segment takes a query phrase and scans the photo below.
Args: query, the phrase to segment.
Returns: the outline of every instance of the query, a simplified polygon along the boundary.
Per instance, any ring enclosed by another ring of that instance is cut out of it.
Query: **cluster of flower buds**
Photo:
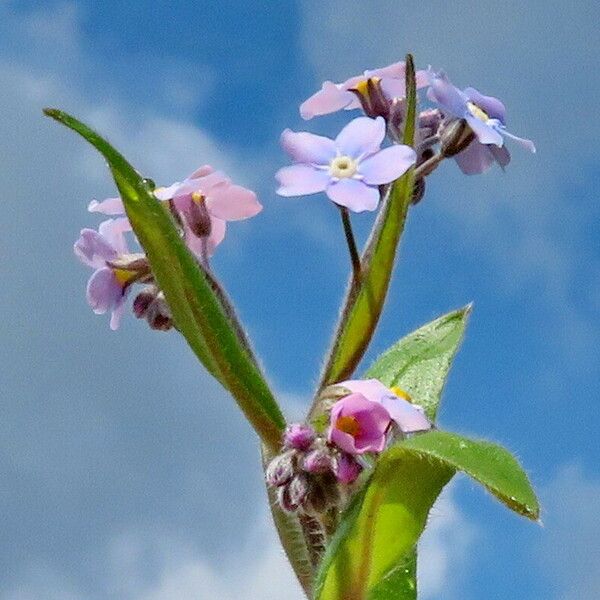
[[[409,396],[399,388],[389,389],[377,380],[348,380],[325,389],[320,398],[321,411],[327,416],[328,425],[322,434],[317,433],[313,427],[303,424],[292,424],[284,434],[283,451],[271,461],[266,470],[267,485],[277,489],[279,505],[288,512],[298,511],[318,516],[331,508],[338,506],[348,491],[347,487],[355,482],[364,468],[372,464],[368,458],[381,452],[394,440],[407,435],[430,430],[433,426],[420,407],[410,402]]]
[[[87,299],[94,312],[101,314],[111,310],[110,328],[117,329],[124,311],[128,294],[134,283],[144,286],[133,300],[133,312],[136,317],[145,319],[151,328],[164,331],[173,328],[172,316],[163,294],[156,284],[147,259],[143,253],[130,253],[124,234],[131,232],[131,226],[126,216],[122,199],[117,197],[98,202],[94,200],[88,206],[88,211],[116,217],[102,222],[97,230],[83,229],[74,246],[75,253],[82,262],[95,270],[87,285]],[[262,208],[254,192],[235,184],[221,172],[207,165],[197,170],[184,180],[165,187],[152,189],[154,196],[170,210],[188,247],[194,254],[203,268],[208,270],[208,260],[213,254],[216,248],[224,239],[227,221],[246,219],[257,214]]]
[[[482,94],[473,88],[457,89],[443,73],[431,69],[416,71],[416,89],[426,89],[425,99],[434,104],[418,114],[415,149],[402,145],[406,104],[405,63],[399,62],[380,69],[371,70],[340,83],[324,82],[322,88],[300,105],[300,113],[304,120],[338,111],[362,108],[366,116],[351,121],[334,140],[306,132],[284,131],[280,142],[295,164],[279,170],[276,177],[280,185],[277,193],[283,196],[300,196],[324,191],[333,202],[354,212],[375,210],[379,203],[379,186],[392,182],[413,166],[417,167],[413,203],[419,202],[424,192],[424,179],[446,158],[454,158],[461,170],[468,175],[482,173],[497,162],[503,169],[510,161],[510,153],[503,144],[506,137],[535,153],[534,142],[513,135],[506,130],[506,109],[500,100]],[[387,132],[392,145],[381,150]]]

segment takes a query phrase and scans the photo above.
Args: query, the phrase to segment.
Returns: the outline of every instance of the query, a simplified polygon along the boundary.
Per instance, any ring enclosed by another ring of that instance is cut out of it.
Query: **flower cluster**
[[[376,379],[344,381],[327,389],[336,399],[327,409],[329,425],[323,434],[317,433],[313,427],[303,424],[292,424],[285,432],[282,452],[271,461],[266,471],[266,480],[269,486],[277,489],[279,505],[288,512],[300,511],[317,515],[340,503],[347,487],[355,482],[365,467],[371,465],[368,457],[382,452],[392,440],[414,433],[427,431],[433,427],[420,406],[411,403],[408,394],[397,388],[389,389]]]
[[[300,113],[304,120],[338,111],[362,108],[366,116],[357,118],[344,127],[335,140],[310,133],[285,130],[280,138],[282,146],[295,164],[278,170],[276,177],[280,185],[276,193],[283,196],[298,196],[324,192],[336,205],[358,212],[375,210],[379,206],[380,186],[391,183],[413,166],[419,167],[414,202],[418,201],[423,193],[423,178],[434,170],[444,158],[454,158],[464,174],[481,174],[496,162],[503,168],[509,164],[511,156],[504,144],[505,138],[511,139],[530,151],[535,153],[534,143],[509,133],[506,128],[506,110],[501,101],[493,97],[484,95],[471,87],[460,90],[454,86],[443,72],[416,71],[417,89],[427,88],[425,97],[436,106],[420,111],[417,122],[416,144],[414,149],[402,144],[406,100],[405,63],[395,63],[386,67],[369,71],[337,84],[326,80],[321,89],[300,105]],[[392,144],[381,150],[386,133]]]
[[[136,317],[145,319],[154,330],[169,330],[173,325],[171,314],[162,292],[156,284],[147,259],[143,253],[130,253],[124,235],[132,230],[121,199],[117,197],[99,201],[93,200],[88,207],[88,211],[116,217],[102,222],[97,231],[84,228],[74,246],[75,255],[85,264],[93,268],[94,272],[88,281],[87,294],[88,303],[97,314],[112,311],[110,323],[112,329],[118,328],[130,289],[135,283],[145,285],[133,300],[133,312]],[[208,270],[208,260],[225,237],[226,223],[255,216],[262,208],[254,192],[235,184],[221,172],[205,164],[183,181],[152,190],[156,200],[169,209],[187,245],[197,258],[201,267]]]

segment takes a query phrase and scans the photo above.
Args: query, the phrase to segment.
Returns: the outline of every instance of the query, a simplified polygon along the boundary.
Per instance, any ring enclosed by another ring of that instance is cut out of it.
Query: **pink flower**
[[[405,62],[399,62],[374,70],[366,70],[363,75],[352,77],[341,83],[336,84],[330,81],[325,81],[321,89],[300,105],[300,115],[307,120],[317,116],[328,114],[343,109],[348,110],[360,108],[361,104],[357,96],[351,90],[362,82],[374,77],[381,79],[381,87],[385,95],[391,100],[395,98],[402,98],[406,95],[405,86]],[[425,87],[428,83],[426,70],[416,72],[417,88]]]
[[[354,394],[360,394],[367,399],[383,406],[389,414],[391,419],[404,434],[430,430],[433,425],[425,415],[423,409],[419,406],[407,401],[406,394],[397,388],[391,390],[375,379],[367,380],[349,380],[337,384],[349,390]]]
[[[372,401],[359,393],[353,393],[337,401],[332,407],[328,435],[328,441],[349,454],[355,455],[367,452],[380,452],[384,449],[386,442],[386,433],[391,422],[390,414],[381,404]]]
[[[416,155],[413,149],[405,145],[395,145],[380,150],[386,131],[385,122],[382,117],[375,118],[359,117],[347,124],[334,140],[306,132],[283,131],[281,138],[282,146],[296,164],[280,169],[275,176],[280,185],[276,193],[282,196],[297,196],[323,192],[335,203],[356,212],[376,209],[380,199],[379,185],[392,182],[403,174],[415,163]]]
[[[258,201],[255,193],[248,189],[235,184],[220,171],[215,171],[210,165],[204,165],[181,182],[174,183],[167,187],[158,188],[153,192],[159,200],[171,203],[180,218],[186,242],[191,250],[199,257],[212,256],[217,245],[224,239],[227,221],[241,220],[254,216],[263,209]],[[99,212],[112,215],[125,213],[121,198],[110,198],[102,202],[92,201],[87,209],[93,212]]]
[[[83,229],[78,240],[74,243],[74,252],[81,262],[95,270],[89,279],[86,292],[88,303],[96,314],[102,314],[111,311],[110,327],[114,330],[118,329],[125,306],[128,290],[133,283],[149,274],[149,268],[144,254],[130,254],[123,234],[131,228],[126,219],[108,219],[101,223],[97,231],[90,229]]]

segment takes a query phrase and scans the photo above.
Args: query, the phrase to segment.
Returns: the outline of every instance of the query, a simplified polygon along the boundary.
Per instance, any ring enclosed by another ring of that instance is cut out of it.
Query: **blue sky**
[[[412,50],[420,66],[443,66],[458,85],[473,85],[506,101],[512,131],[535,140],[539,153],[533,157],[515,148],[509,170],[467,179],[449,162],[430,178],[427,198],[411,213],[387,310],[368,359],[412,329],[450,309],[475,301],[469,332],[446,389],[441,418],[443,427],[497,440],[517,453],[541,492],[544,528],[517,519],[464,479],[453,485],[435,510],[420,558],[424,599],[510,598],[567,600],[600,596],[598,573],[600,480],[597,429],[600,268],[597,142],[600,126],[595,114],[600,89],[597,3],[428,2],[416,11],[406,2],[375,0],[357,7],[341,1],[219,2],[0,2],[0,171],[5,207],[0,220],[1,275],[0,418],[0,600],[150,600],[246,597],[250,599],[300,598],[277,548],[265,511],[255,440],[230,399],[202,371],[177,335],[152,333],[130,318],[116,334],[84,302],[85,271],[73,258],[71,248],[80,228],[98,223],[85,209],[90,198],[110,196],[114,189],[101,160],[76,138],[40,117],[42,105],[65,107],[102,130],[145,174],[167,184],[208,161],[257,191],[266,209],[254,220],[233,225],[215,260],[215,268],[229,290],[289,414],[299,416],[315,382],[349,269],[336,212],[322,198],[286,199],[275,197],[272,175],[286,161],[276,142],[284,126],[333,135],[347,115],[301,123],[296,106],[326,79],[341,80],[366,68],[384,66]],[[363,239],[372,219],[362,214],[354,222]]]

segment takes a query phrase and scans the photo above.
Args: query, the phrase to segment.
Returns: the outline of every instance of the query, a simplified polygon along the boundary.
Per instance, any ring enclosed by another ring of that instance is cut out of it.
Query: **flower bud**
[[[331,476],[322,477],[311,486],[303,508],[305,512],[316,516],[324,514],[327,510],[339,504],[340,499],[340,495],[337,483],[335,477]]]
[[[284,485],[279,487],[277,497],[280,507],[287,512],[294,512],[301,508],[306,501],[309,490],[309,482],[305,475],[300,474],[293,477],[289,482]]]
[[[442,123],[442,113],[437,109],[426,109],[428,110],[421,111],[418,116],[418,126],[420,133],[421,139],[431,137],[437,133]]]
[[[354,482],[359,476],[363,469],[362,465],[350,455],[346,453],[340,453],[335,461],[334,472],[337,479],[340,483],[348,485]]]
[[[440,135],[441,147],[441,151],[445,158],[452,157],[466,149],[469,144],[475,139],[475,135],[468,123],[463,119],[456,119],[449,122],[444,125]]]
[[[310,473],[325,473],[331,471],[333,465],[333,461],[330,453],[325,445],[322,447],[318,448],[309,452],[305,457],[302,464],[303,470]]]
[[[289,448],[293,448],[302,451],[306,451],[310,447],[314,440],[316,434],[313,428],[307,425],[300,423],[295,423],[288,426],[284,434],[284,445]]]
[[[173,322],[171,312],[167,304],[162,292],[159,292],[156,298],[148,307],[146,315],[146,320],[152,329],[163,331],[169,331],[173,326]]]
[[[279,487],[288,483],[294,475],[295,465],[295,452],[289,451],[281,454],[272,459],[266,469],[265,478],[268,485],[272,487]]]

